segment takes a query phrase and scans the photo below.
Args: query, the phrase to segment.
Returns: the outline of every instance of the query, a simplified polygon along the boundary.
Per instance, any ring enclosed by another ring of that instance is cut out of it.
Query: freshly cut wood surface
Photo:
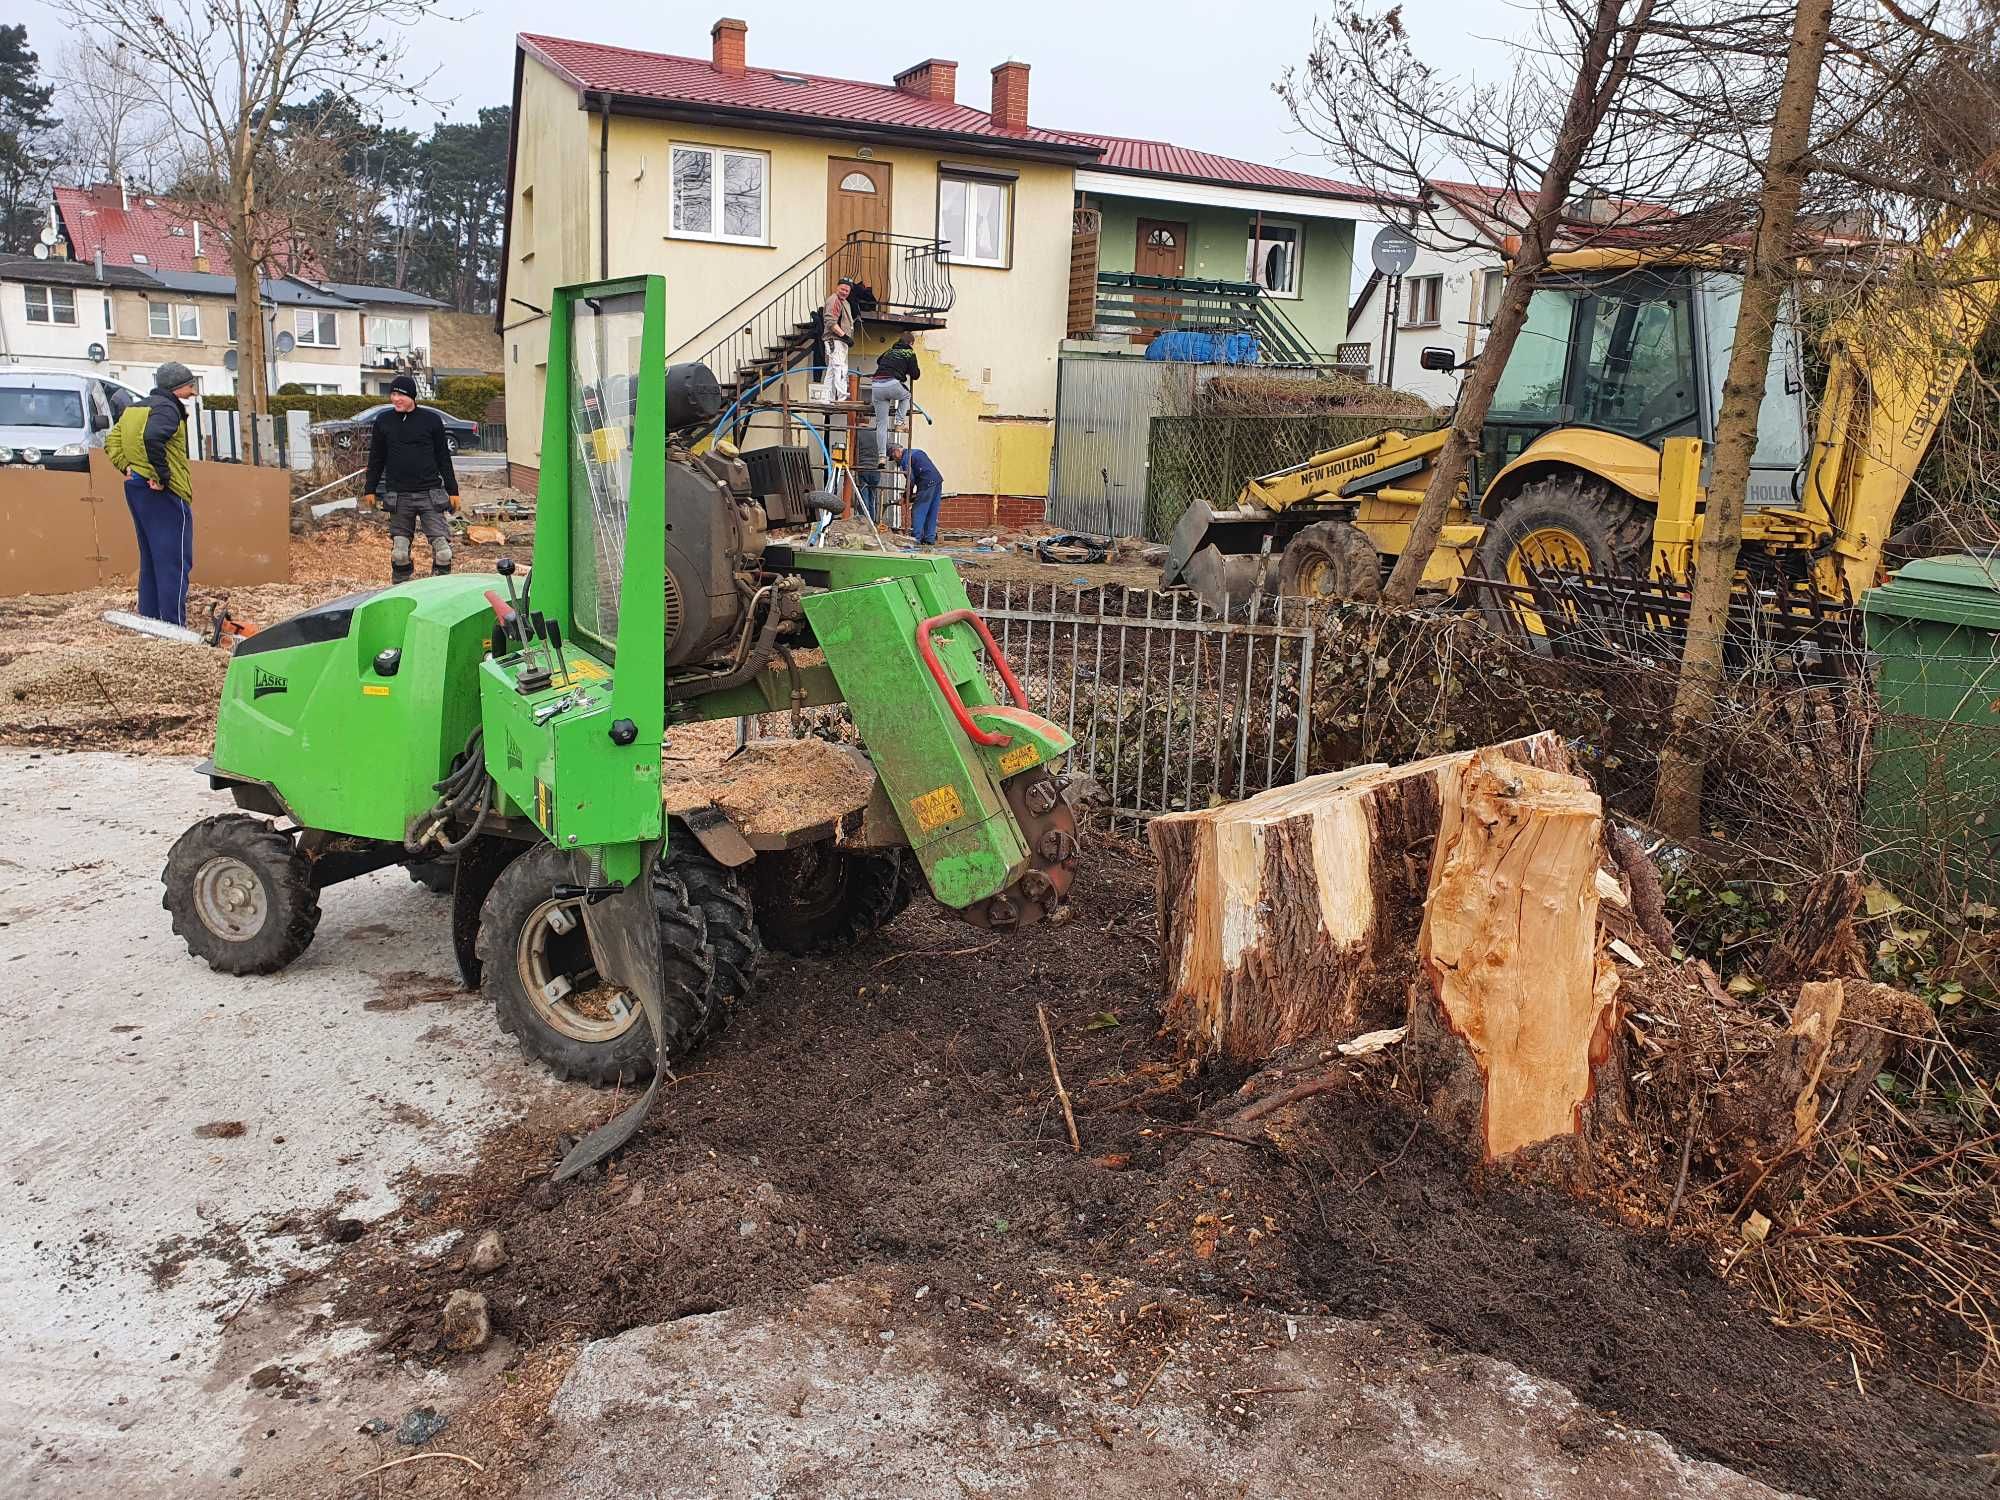
[[[1598,795],[1579,777],[1512,761],[1483,749],[1441,774],[1441,820],[1418,950],[1423,979],[1412,991],[1412,1031],[1434,1055],[1425,1059],[1444,1109],[1476,1133],[1479,1152],[1488,1160],[1579,1130],[1594,1086],[1593,1069],[1609,1055],[1617,977],[1603,950],[1598,918],[1603,809]]]
[[[1148,827],[1157,860],[1156,897],[1165,966],[1164,1019],[1192,1054],[1254,1062],[1314,1034],[1336,1040],[1401,1021],[1442,806],[1441,787],[1473,758],[1462,751],[1396,767],[1371,766],[1315,777],[1222,807],[1162,816]],[[1560,773],[1571,764],[1559,736],[1543,733],[1494,748],[1497,758]]]

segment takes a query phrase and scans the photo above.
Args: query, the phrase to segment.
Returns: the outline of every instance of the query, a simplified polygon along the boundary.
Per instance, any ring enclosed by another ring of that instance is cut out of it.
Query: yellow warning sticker
[[[1002,754],[998,762],[1000,772],[1003,777],[1009,776],[1038,764],[1041,759],[1039,747],[1032,743],[1025,743]]]
[[[963,816],[963,807],[956,788],[948,784],[912,799],[911,808],[921,828],[928,831],[945,825]]]
[[[534,783],[536,804],[535,813],[535,821],[546,832],[553,836],[554,832],[552,817],[552,796],[549,786],[537,778]]]
[[[567,657],[564,671],[568,677],[586,681],[607,681],[610,676],[609,671],[593,659],[583,656]]]
[[[363,684],[361,690],[366,696],[385,697],[390,696],[391,690],[389,686],[380,684]]]

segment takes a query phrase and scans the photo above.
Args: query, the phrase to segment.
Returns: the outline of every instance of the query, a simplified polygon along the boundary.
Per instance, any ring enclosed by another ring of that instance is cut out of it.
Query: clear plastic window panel
[[[570,371],[572,596],[577,629],[607,647],[615,647],[629,505],[644,313],[642,293],[607,299],[578,299],[572,313]]]

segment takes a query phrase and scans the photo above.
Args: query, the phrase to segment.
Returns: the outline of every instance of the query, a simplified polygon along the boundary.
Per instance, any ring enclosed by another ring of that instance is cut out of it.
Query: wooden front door
[[[886,238],[841,248],[851,235],[859,231],[887,233],[891,222],[891,169],[888,163],[857,159],[835,158],[829,159],[827,249],[833,258],[829,270],[829,289],[840,276],[850,276],[867,285],[881,302],[895,301],[890,279],[892,259]]]
[[[1183,222],[1142,219],[1137,221],[1134,266],[1136,275],[1169,278],[1182,278],[1186,265],[1188,226]],[[1157,292],[1135,292],[1134,309],[1139,325],[1134,335],[1134,342],[1147,343],[1159,332],[1174,326],[1178,319],[1179,297]]]

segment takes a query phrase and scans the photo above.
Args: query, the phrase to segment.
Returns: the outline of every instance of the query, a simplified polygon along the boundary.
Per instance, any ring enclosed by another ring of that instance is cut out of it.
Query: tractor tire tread
[[[712,858],[692,834],[677,827],[670,832],[666,864],[670,873],[679,878],[705,919],[708,951],[713,964],[713,975],[707,994],[710,1014],[709,1029],[714,1033],[727,1024],[733,1005],[750,998],[754,990],[756,969],[765,949],[758,932],[753,899],[741,875]]]
[[[477,947],[483,970],[482,988],[493,1002],[500,1030],[515,1037],[524,1052],[562,1078],[602,1086],[633,1084],[652,1076],[656,1048],[643,1015],[624,1033],[606,1042],[589,1043],[565,1035],[539,1018],[521,980],[515,949],[519,928],[567,872],[566,855],[543,843],[510,863],[495,883],[482,909]],[[713,975],[703,913],[678,877],[657,870],[652,883],[653,904],[661,927],[663,960],[662,1013],[669,1031],[667,1054],[676,1057],[692,1050],[709,1030],[711,1011],[708,994]]]
[[[161,878],[165,889],[161,904],[171,915],[172,930],[181,937],[193,955],[206,961],[214,971],[240,976],[276,973],[290,964],[310,946],[322,914],[309,862],[300,854],[293,840],[266,820],[244,813],[227,813],[205,818],[185,831],[171,847]],[[272,918],[250,939],[237,944],[210,931],[194,908],[192,882],[204,862],[218,855],[233,855],[258,872],[264,881]]]
[[[782,911],[760,902],[758,924],[764,945],[795,958],[822,958],[848,952],[894,920],[908,906],[914,894],[917,877],[909,855],[901,849],[866,853],[852,852],[839,855],[845,862],[845,883],[839,903],[833,910],[804,923],[786,923]]]
[[[1379,601],[1381,588],[1381,556],[1373,543],[1354,523],[1344,520],[1325,520],[1308,525],[1296,533],[1280,555],[1278,571],[1278,593],[1289,596],[1305,596],[1304,575],[1310,562],[1322,561],[1338,580],[1336,593],[1310,596],[1351,600],[1365,603]]]

